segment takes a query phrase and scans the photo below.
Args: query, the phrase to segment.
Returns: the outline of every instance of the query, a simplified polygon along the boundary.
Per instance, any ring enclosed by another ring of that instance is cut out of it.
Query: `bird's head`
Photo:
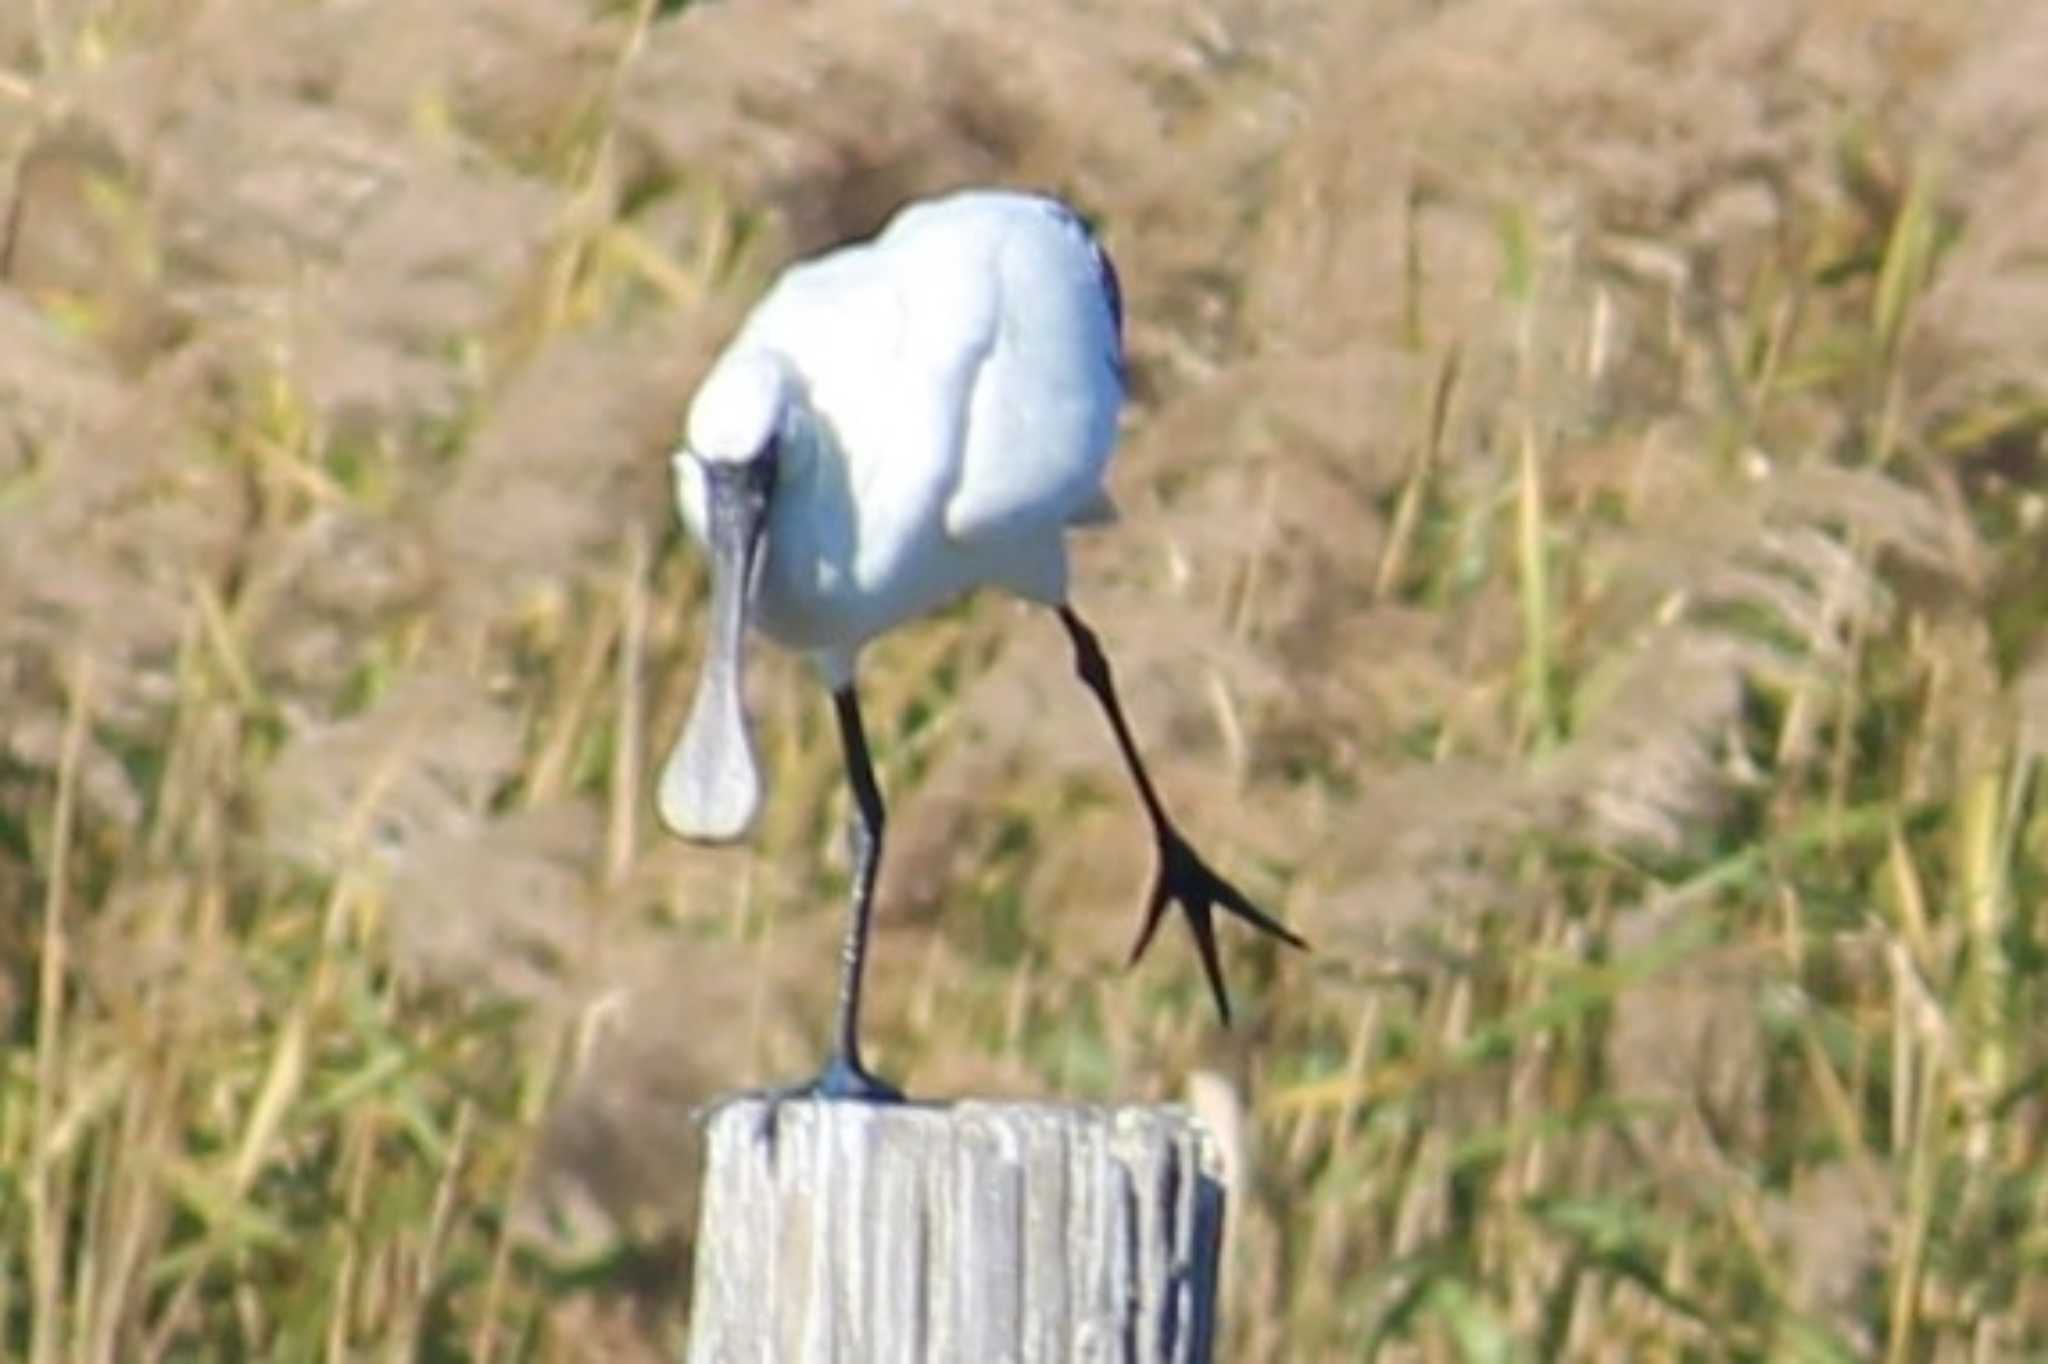
[[[723,842],[743,835],[759,806],[761,786],[742,702],[742,670],[746,608],[753,594],[778,473],[783,424],[792,384],[785,365],[770,354],[745,354],[723,360],[706,379],[692,403],[684,443],[674,460],[678,499],[684,520],[709,553],[712,579],[710,633],[698,689],[682,735],[663,770],[659,801],[664,821],[684,837]]]
[[[692,401],[687,419],[685,451],[708,463],[743,463],[757,457],[772,443],[782,423],[794,384],[787,362],[770,350],[750,350],[723,357],[706,377]]]
[[[751,352],[722,359],[704,380],[691,404],[684,439],[673,460],[681,513],[690,531],[712,553],[716,570],[722,547],[714,536],[715,506],[721,504],[738,519],[749,568],[756,559],[781,461],[784,427],[793,385],[785,363],[771,353]]]

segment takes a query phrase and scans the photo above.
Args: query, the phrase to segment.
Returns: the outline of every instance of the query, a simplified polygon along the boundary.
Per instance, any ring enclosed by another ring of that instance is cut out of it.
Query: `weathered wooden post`
[[[785,1101],[771,1120],[765,1099],[729,1101],[711,1117],[696,1270],[689,1364],[936,1364],[1197,1363],[1211,1359],[1223,1197],[1214,1145],[1195,1118],[1174,1107],[966,1102],[950,1105]]]

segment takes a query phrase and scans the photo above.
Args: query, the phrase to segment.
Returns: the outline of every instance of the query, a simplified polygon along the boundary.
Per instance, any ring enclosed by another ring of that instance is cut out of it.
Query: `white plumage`
[[[753,455],[764,418],[783,419],[779,470],[754,605],[757,627],[778,642],[812,655],[833,687],[851,679],[856,650],[867,640],[980,584],[996,585],[1049,606],[1064,600],[1067,576],[1063,531],[1072,523],[1107,519],[1109,504],[1102,487],[1124,392],[1117,295],[1107,260],[1080,219],[1055,200],[1018,193],[971,191],[905,208],[878,237],[790,267],[758,304],[698,390],[688,420],[688,451],[703,458]],[[682,515],[700,542],[707,533],[701,460],[679,454],[675,468]]]
[[[1073,643],[1078,674],[1102,705],[1153,826],[1161,865],[1132,960],[1143,951],[1168,902],[1183,906],[1219,1008],[1228,1018],[1210,911],[1218,906],[1299,947],[1300,941],[1205,865],[1168,818],[1131,739],[1099,641],[1067,601],[1066,529],[1114,516],[1102,483],[1125,391],[1120,287],[1110,261],[1079,216],[1053,198],[1002,191],[967,191],[902,209],[877,237],[790,267],[757,305],[700,385],[674,465],[681,516],[713,560],[710,641],[691,715],[660,779],[663,819],[688,838],[735,839],[750,825],[762,795],[742,704],[741,661],[746,624],[814,659],[832,691],[855,800],[855,877],[834,1056],[811,1090],[835,1097],[896,1098],[858,1059],[857,1019],[867,928],[884,818],[853,685],[858,651],[872,638],[975,587],[993,585],[1056,609]]]

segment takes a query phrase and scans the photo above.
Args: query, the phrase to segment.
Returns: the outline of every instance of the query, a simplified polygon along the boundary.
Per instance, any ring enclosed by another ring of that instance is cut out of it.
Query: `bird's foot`
[[[858,1061],[842,1051],[834,1053],[821,1073],[813,1080],[796,1088],[788,1097],[875,1103],[902,1103],[906,1098],[901,1091],[868,1071]]]
[[[1307,950],[1307,942],[1253,904],[1240,890],[1209,867],[1170,823],[1158,827],[1159,868],[1147,906],[1145,918],[1128,961],[1134,965],[1145,952],[1169,902],[1179,905],[1188,923],[1221,1016],[1227,1024],[1231,1016],[1214,933],[1213,909],[1219,907],[1298,949]]]
[[[835,1052],[817,1077],[807,1082],[769,1091],[757,1136],[773,1150],[778,1140],[781,1109],[788,1102],[802,1100],[880,1104],[899,1104],[906,1101],[903,1092],[875,1076],[845,1052]]]
[[[706,1124],[720,1110],[735,1102],[750,1101],[762,1104],[756,1136],[773,1150],[778,1140],[781,1109],[788,1103],[809,1100],[879,1104],[895,1104],[907,1102],[903,1092],[865,1069],[857,1060],[836,1051],[816,1078],[804,1082],[763,1088],[728,1097],[697,1111],[696,1118]]]

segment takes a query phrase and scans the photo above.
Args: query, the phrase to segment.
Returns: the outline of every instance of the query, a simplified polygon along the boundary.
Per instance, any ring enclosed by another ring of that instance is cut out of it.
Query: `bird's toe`
[[[1159,830],[1159,868],[1141,928],[1129,959],[1134,964],[1145,953],[1168,904],[1178,904],[1187,921],[1221,1017],[1227,1023],[1232,1017],[1214,932],[1214,909],[1218,907],[1298,949],[1307,949],[1306,941],[1256,906],[1230,882],[1214,871],[1174,828],[1167,826]]]
[[[906,1100],[903,1092],[868,1071],[856,1061],[841,1054],[834,1054],[818,1077],[802,1088],[799,1095],[826,1100],[877,1103],[901,1103]]]

